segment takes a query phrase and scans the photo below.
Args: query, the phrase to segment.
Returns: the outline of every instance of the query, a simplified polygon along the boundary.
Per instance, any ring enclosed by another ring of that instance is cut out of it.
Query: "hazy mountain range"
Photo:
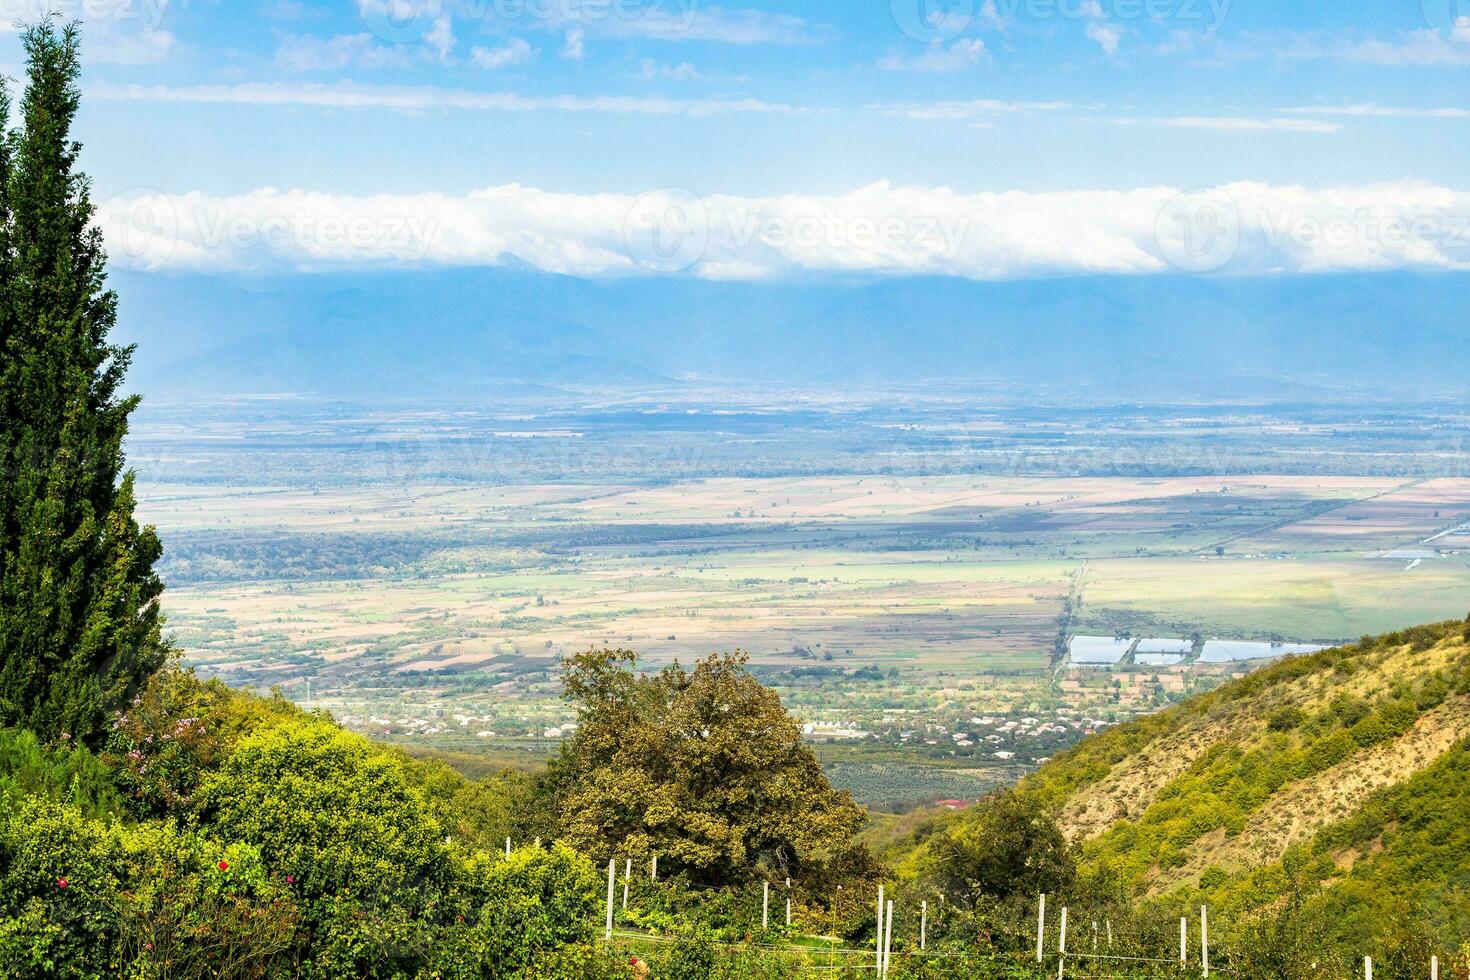
[[[1143,402],[1200,398],[1287,400],[1342,397],[1443,398],[1464,394],[1470,346],[1470,275],[1389,273],[1241,279],[1178,277],[1096,277],[998,282],[917,278],[854,282],[734,283],[665,278],[600,282],[515,269],[474,269],[229,278],[118,273],[112,279],[123,300],[119,338],[140,343],[133,382],[154,395],[294,393],[353,399],[467,397],[520,387],[625,388],[793,383],[873,387],[926,381],[1007,383],[1014,389],[1097,402]]]

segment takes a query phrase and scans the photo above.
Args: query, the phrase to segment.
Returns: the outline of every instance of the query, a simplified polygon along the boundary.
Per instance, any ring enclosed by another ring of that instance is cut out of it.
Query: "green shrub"
[[[85,747],[64,743],[52,748],[44,747],[32,732],[16,729],[0,729],[0,813],[13,807],[25,796],[42,796],[54,801],[68,803],[84,815],[94,817],[119,812],[124,802],[113,787],[111,770]]]
[[[246,738],[224,766],[204,779],[195,801],[194,820],[221,840],[251,843],[258,848],[267,868],[278,877],[292,876],[297,893],[309,901],[344,895],[360,899],[385,897],[445,883],[451,869],[450,854],[440,829],[406,779],[402,760],[327,722],[314,720],[284,723]]]

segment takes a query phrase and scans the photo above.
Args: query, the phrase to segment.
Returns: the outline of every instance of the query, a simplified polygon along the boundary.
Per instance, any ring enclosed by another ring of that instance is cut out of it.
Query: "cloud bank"
[[[232,197],[137,190],[100,203],[98,218],[115,264],[136,269],[209,272],[525,264],[548,272],[590,277],[668,274],[717,279],[763,280],[807,274],[929,275],[997,279],[1073,274],[1292,274],[1354,270],[1470,270],[1470,193],[1414,180],[1353,187],[1313,188],[1242,182],[1204,190],[1156,187],[1121,190],[960,193],[950,189],[876,183],[844,194],[743,197],[664,189],[646,194],[566,194],[512,184],[455,196],[436,194],[353,196],[267,188]]]

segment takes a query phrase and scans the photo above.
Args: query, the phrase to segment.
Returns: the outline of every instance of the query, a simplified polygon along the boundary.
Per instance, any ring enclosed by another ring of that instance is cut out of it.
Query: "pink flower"
[[[69,884],[68,880],[64,877],[60,877],[56,880],[56,884],[59,889],[63,890],[67,888]]]

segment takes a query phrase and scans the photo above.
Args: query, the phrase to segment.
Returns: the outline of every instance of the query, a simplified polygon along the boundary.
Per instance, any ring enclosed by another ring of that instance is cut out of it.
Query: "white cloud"
[[[1004,32],[1010,26],[1010,20],[999,13],[996,5],[995,0],[984,0],[980,13],[981,20],[987,27],[995,31]]]
[[[652,59],[644,59],[641,64],[641,73],[643,77],[651,79],[660,78],[681,81],[701,80],[705,76],[692,64],[688,62],[683,62],[676,64],[663,64],[656,62]]]
[[[1334,133],[1342,128],[1340,124],[1318,120],[1291,118],[1259,118],[1228,116],[1181,116],[1177,117],[1143,118],[1120,118],[1113,121],[1122,125],[1155,125],[1182,128],[1232,131],[1279,131],[1313,133]]]
[[[1470,17],[1461,17],[1456,19],[1448,35],[1429,29],[1401,32],[1392,40],[1387,41],[1374,39],[1340,44],[1329,50],[1331,56],[1348,61],[1388,66],[1457,66],[1470,65]]]
[[[400,67],[411,63],[411,58],[402,48],[383,45],[371,34],[362,33],[353,35],[342,35],[326,39],[304,35],[287,35],[281,39],[276,55],[276,64],[285,70],[297,72],[333,71],[351,67],[371,68]]]
[[[1470,118],[1470,109],[1454,107],[1429,108],[1423,107],[1392,107],[1366,103],[1340,106],[1315,106],[1291,107],[1279,110],[1286,113],[1326,116],[1409,118],[1434,118],[1457,119]]]
[[[1080,7],[1080,11],[1087,19],[1084,31],[1088,38],[1098,44],[1109,58],[1115,57],[1124,31],[1120,26],[1108,23],[1098,0],[1084,0]]]
[[[580,28],[574,28],[566,33],[565,41],[559,56],[567,60],[579,61],[583,59],[585,52],[585,31]]]
[[[921,54],[913,55],[893,54],[880,59],[877,64],[881,69],[891,71],[913,71],[939,73],[962,71],[990,59],[982,39],[959,39],[947,46],[941,43],[932,45]]]
[[[534,59],[535,53],[528,42],[518,38],[510,41],[506,44],[494,48],[476,47],[471,51],[471,61],[478,66],[489,69],[495,69],[528,63]]]
[[[795,114],[805,111],[786,104],[764,102],[756,99],[676,99],[656,97],[594,96],[532,96],[511,92],[484,92],[428,86],[394,86],[338,82],[293,84],[273,83],[245,83],[232,85],[162,86],[96,84],[88,89],[88,95],[103,100],[234,105],[303,106],[350,109],[384,109],[403,112],[447,110],[517,112],[549,111],[590,112],[700,117],[733,113],[772,113]]]
[[[767,44],[788,45],[811,43],[811,33],[807,22],[800,17],[752,9],[730,9],[720,6],[704,6],[697,0],[654,0],[644,3],[609,4],[604,0],[560,0],[556,4],[527,5],[541,8],[540,18],[546,27],[555,30],[578,27],[590,35],[610,37],[641,37],[665,41],[699,41],[743,45]]]
[[[449,61],[457,40],[453,31],[453,21],[447,0],[357,0],[358,15],[371,31],[386,40],[405,45],[415,44],[426,54],[441,62]]]
[[[1086,36],[1099,45],[1108,57],[1116,56],[1123,32],[1121,27],[1098,20],[1090,20],[1085,27]]]
[[[942,101],[930,103],[871,104],[866,109],[887,115],[918,120],[943,121],[958,121],[1001,114],[1021,114],[1039,111],[1058,111],[1079,108],[1070,102],[1012,101],[984,99],[958,101]]]
[[[830,272],[1005,278],[1078,273],[1113,274],[1171,273],[1183,247],[1210,246],[1223,232],[1232,244],[1219,266],[1223,273],[1279,274],[1409,268],[1470,270],[1470,194],[1419,181],[1322,188],[1238,182],[1209,191],[1208,221],[1191,221],[1190,196],[1177,188],[971,193],[882,182],[837,195],[730,196],[563,194],[520,185],[496,186],[461,196],[435,194],[350,196],[268,188],[237,196],[147,194],[104,202],[97,217],[117,264],[179,270],[321,269],[358,266],[485,265],[519,261],[550,272],[596,277],[645,274],[638,235],[669,232],[674,246],[694,245],[681,272],[701,277],[755,279]]]
[[[424,35],[424,46],[441,61],[448,61],[451,55],[456,42],[452,28],[452,22],[449,16],[441,14],[434,20],[432,28]]]

